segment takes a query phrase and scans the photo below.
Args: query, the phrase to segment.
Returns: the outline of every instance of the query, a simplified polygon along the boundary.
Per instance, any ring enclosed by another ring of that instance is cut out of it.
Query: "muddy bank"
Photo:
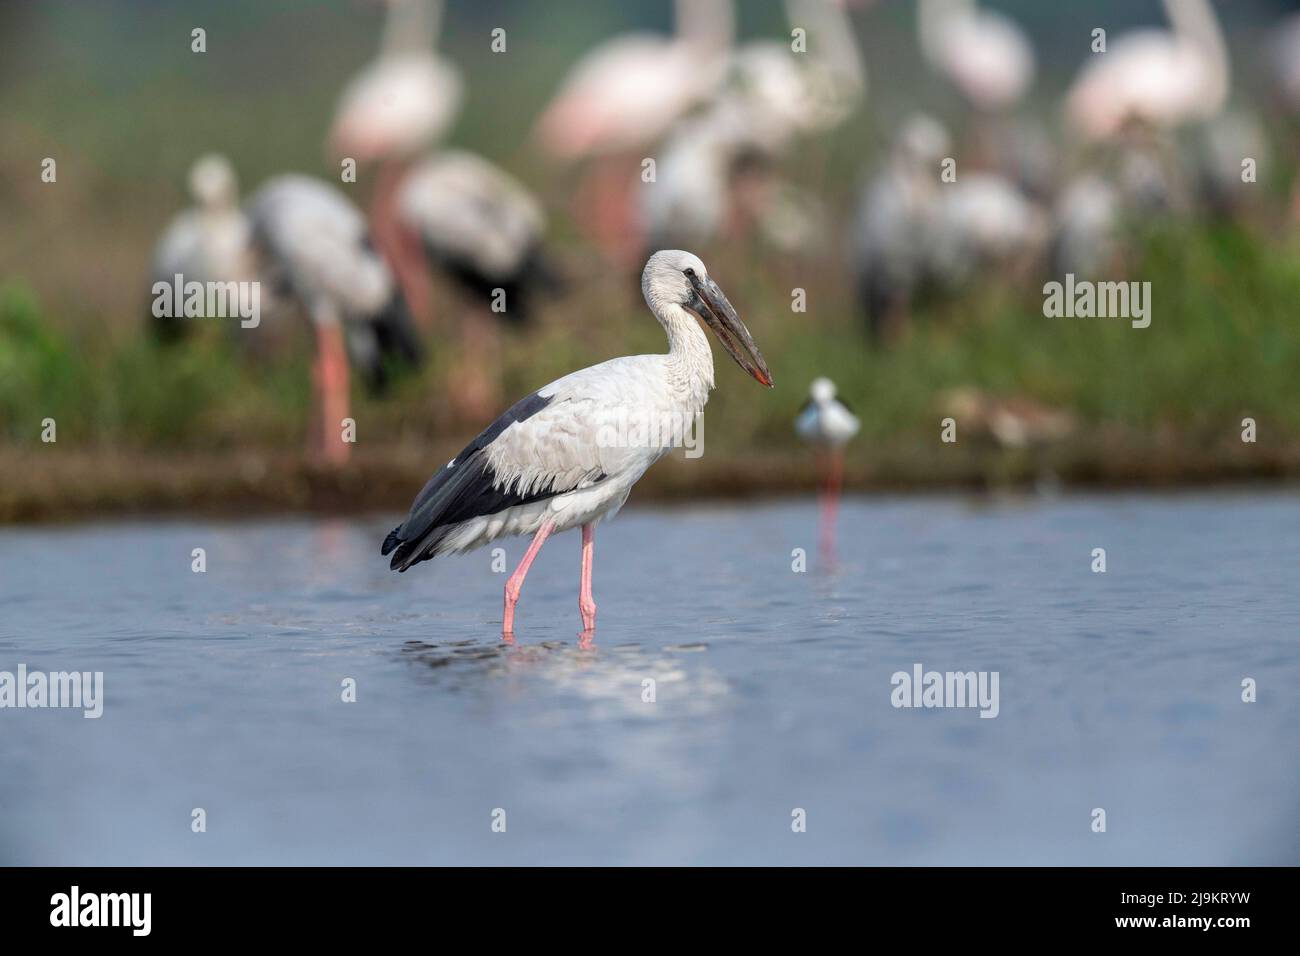
[[[352,464],[335,472],[306,464],[296,449],[165,454],[111,450],[94,453],[43,448],[0,449],[0,523],[59,521],[149,513],[176,513],[227,516],[285,513],[347,514],[404,510],[435,468],[457,453],[459,444],[440,447],[405,445],[359,448]],[[845,482],[848,492],[898,492],[1051,486],[1085,489],[1170,488],[1239,483],[1300,481],[1300,445],[1274,446],[1227,443],[1211,448],[1170,441],[1120,440],[1108,434],[1048,452],[1013,451],[977,446],[893,447],[855,455],[846,465]],[[704,456],[690,461],[677,452],[651,469],[636,487],[632,501],[682,501],[812,492],[817,484],[812,459],[799,451]]]

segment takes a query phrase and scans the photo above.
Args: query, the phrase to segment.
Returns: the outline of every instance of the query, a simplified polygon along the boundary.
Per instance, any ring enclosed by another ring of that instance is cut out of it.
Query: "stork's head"
[[[233,167],[227,157],[213,153],[204,155],[195,161],[189,172],[189,186],[191,194],[198,205],[208,209],[228,207],[235,205],[238,199],[238,187],[237,178]]]
[[[915,113],[906,119],[900,129],[896,144],[897,154],[914,166],[927,168],[938,163],[950,151],[951,145],[950,137],[945,127],[937,120],[927,114]]]
[[[649,260],[642,275],[642,291],[647,303],[656,314],[662,316],[664,306],[676,306],[694,313],[713,331],[726,350],[741,367],[761,384],[772,388],[773,380],[765,361],[751,335],[718,285],[709,277],[702,261],[691,253],[678,250],[665,250],[655,253]]]

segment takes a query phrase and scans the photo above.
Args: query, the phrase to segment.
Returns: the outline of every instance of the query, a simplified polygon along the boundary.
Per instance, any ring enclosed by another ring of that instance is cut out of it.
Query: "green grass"
[[[1136,434],[1172,433],[1188,443],[1212,442],[1235,432],[1243,415],[1253,416],[1272,439],[1300,440],[1300,337],[1295,334],[1295,304],[1300,301],[1300,261],[1293,246],[1259,240],[1238,229],[1178,227],[1153,230],[1131,265],[1130,277],[1152,282],[1152,324],[1135,330],[1123,319],[1045,319],[1039,288],[1017,289],[994,281],[915,316],[912,336],[891,351],[869,348],[850,304],[833,288],[811,289],[809,313],[793,313],[779,279],[727,282],[772,366],[779,387],[771,394],[751,383],[718,351],[718,388],[710,404],[707,434],[713,448],[725,454],[752,447],[781,448],[792,444],[790,421],[812,377],[829,374],[863,418],[864,438],[856,453],[869,458],[874,448],[929,442],[938,428],[937,395],[964,385],[1074,410],[1085,426],[1117,426]],[[60,441],[146,449],[280,448],[299,436],[308,412],[309,363],[305,351],[255,361],[217,333],[171,347],[157,347],[141,334],[72,331],[55,316],[44,315],[32,292],[19,282],[0,285],[0,435],[9,445],[37,445],[43,418],[56,418]],[[567,317],[513,338],[505,351],[502,380],[510,398],[578,366],[626,352],[662,349],[660,334],[626,289],[612,312],[605,294],[583,293],[552,314]],[[443,381],[456,356],[434,345],[435,360],[422,375],[405,380],[386,402],[358,397],[357,415],[368,441],[453,439],[473,424],[451,422],[439,407]],[[598,321],[573,327],[572,316],[599,316]]]

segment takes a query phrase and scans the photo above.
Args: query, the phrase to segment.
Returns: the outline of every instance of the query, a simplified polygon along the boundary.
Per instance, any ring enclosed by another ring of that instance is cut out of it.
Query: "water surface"
[[[526,583],[513,647],[499,641],[501,586],[490,549],[392,574],[377,547],[396,519],[209,522],[162,520],[0,530],[0,670],[103,670],[106,702],[98,721],[67,710],[0,710],[0,864],[436,863],[1241,864],[1300,862],[1300,606],[1300,499],[1288,492],[986,501],[949,497],[850,500],[842,510],[840,566],[825,570],[815,551],[816,508],[810,500],[669,509],[630,508],[596,535],[596,640],[582,647],[577,601],[579,538],[575,531],[549,540]],[[926,669],[999,672],[999,716],[982,720],[973,709],[895,709],[890,676],[920,662]],[[1244,677],[1258,681],[1258,702],[1241,702]],[[207,572],[192,573],[192,549],[206,549]],[[1106,548],[1107,573],[1091,572],[1095,547]],[[1106,833],[1091,832],[1093,808],[1106,809]],[[191,832],[191,811],[206,810],[207,832]],[[512,568],[527,542],[502,542]],[[793,571],[795,548],[808,549],[808,571]],[[806,812],[807,832],[791,832],[794,809]],[[344,679],[356,680],[356,703],[342,702]],[[505,810],[506,832],[491,830],[496,809]]]

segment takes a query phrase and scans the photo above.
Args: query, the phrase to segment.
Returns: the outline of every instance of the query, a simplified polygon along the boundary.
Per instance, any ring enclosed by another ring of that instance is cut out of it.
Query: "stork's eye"
[[[691,278],[695,278],[695,272],[693,268],[689,267],[684,270],[685,275]]]

